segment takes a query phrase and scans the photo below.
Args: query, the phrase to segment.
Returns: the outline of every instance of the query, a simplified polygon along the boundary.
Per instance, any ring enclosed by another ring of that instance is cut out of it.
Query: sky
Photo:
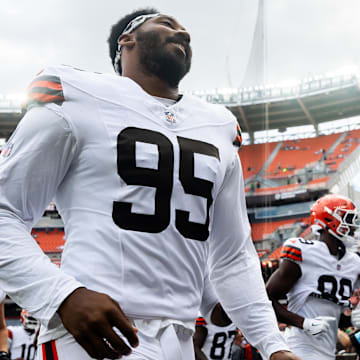
[[[173,1],[169,0],[155,0],[151,1],[135,0],[127,1],[113,0],[0,0],[0,94],[9,94],[23,92],[36,73],[47,65],[66,64],[88,70],[102,72],[113,72],[108,54],[107,41],[111,25],[118,21],[123,15],[141,7],[154,6],[164,13],[174,16],[190,33],[192,38],[193,58],[192,68],[181,84],[181,89],[186,91],[230,87],[241,87],[250,53],[257,12],[258,0],[224,0],[220,1],[190,0]],[[268,83],[275,83],[292,80],[299,80],[307,76],[335,71],[348,66],[360,65],[360,48],[359,44],[360,26],[360,0],[266,0],[266,26],[267,54],[265,60],[266,78]]]

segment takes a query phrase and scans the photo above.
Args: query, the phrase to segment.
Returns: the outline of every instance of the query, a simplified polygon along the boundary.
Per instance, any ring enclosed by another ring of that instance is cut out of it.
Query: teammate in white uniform
[[[267,359],[277,360],[294,359],[278,330],[275,315],[267,297],[256,252],[252,243],[246,209],[241,166],[237,153],[241,133],[233,115],[222,106],[211,105],[191,96],[178,94],[178,83],[189,70],[191,61],[190,35],[174,18],[148,10],[135,12],[123,18],[113,29],[110,42],[116,49],[113,60],[120,76],[91,73],[64,66],[47,68],[29,85],[28,111],[9,140],[0,162],[0,285],[14,300],[42,322],[39,359],[65,359],[116,358],[137,346],[138,340],[133,324],[139,329],[140,346],[128,359],[193,360],[192,332],[200,305],[208,262],[210,269],[210,277],[220,301],[234,322]],[[64,221],[67,241],[63,253],[61,271],[45,256],[30,235],[30,230],[53,197]],[[118,328],[128,341],[127,346],[112,328]],[[253,285],[245,292],[238,289],[244,282]]]
[[[325,360],[335,359],[336,344],[339,319],[344,307],[349,307],[354,285],[360,273],[360,258],[357,254],[346,250],[345,245],[350,245],[353,241],[354,232],[359,226],[359,215],[352,201],[345,197],[331,194],[321,198],[311,207],[311,214],[312,224],[318,227],[320,234],[319,241],[305,240],[301,238],[295,238],[289,239],[284,243],[281,254],[281,263],[278,270],[272,275],[267,284],[268,296],[273,300],[273,304],[279,320],[293,326],[287,332],[288,343],[294,353],[304,359]],[[287,310],[279,304],[278,300],[282,298],[287,294],[288,304]]]
[[[198,317],[196,320],[196,324],[194,336],[194,344],[196,360],[205,360],[216,359],[220,360],[225,359],[231,359],[231,354],[232,344],[236,334],[236,326],[230,321],[223,326],[219,326],[207,321],[202,317]]]
[[[22,360],[34,360],[35,358],[36,348],[34,343],[35,333],[39,325],[39,323],[36,319],[29,315],[27,311],[23,309],[20,316],[21,321],[22,325],[18,326],[8,326],[8,341],[9,345],[8,345],[11,356],[11,360],[21,359]]]

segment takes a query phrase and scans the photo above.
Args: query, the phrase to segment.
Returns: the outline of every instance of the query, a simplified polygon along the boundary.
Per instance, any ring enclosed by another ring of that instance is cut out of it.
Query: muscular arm
[[[210,257],[209,261],[210,271],[210,278],[214,286],[217,295],[226,312],[236,325],[244,334],[250,343],[258,349],[263,357],[269,359],[271,355],[280,350],[289,350],[279,330],[273,308],[267,296],[261,273],[260,263],[252,241],[250,227],[247,215],[240,161],[236,153],[232,166],[229,170],[223,183],[222,188],[218,194],[214,204],[212,236],[209,242]],[[285,355],[284,359],[291,358]],[[278,356],[271,359],[280,359]]]
[[[198,360],[207,360],[207,356],[203,353],[202,348],[204,345],[208,332],[205,326],[196,326],[194,336],[193,334],[193,339],[195,355],[195,359]]]
[[[109,296],[83,288],[81,283],[58,268],[42,251],[30,234],[30,229],[38,220],[46,207],[57,191],[58,187],[65,177],[77,151],[77,141],[70,123],[64,116],[58,114],[59,108],[33,108],[23,118],[9,141],[12,147],[9,156],[0,156],[0,286],[16,303],[30,312],[49,328],[58,326],[61,320],[64,326],[88,353],[93,358],[113,358],[130,353],[130,349],[112,328],[117,327],[129,341],[132,347],[137,345],[138,341],[135,331],[118,304]],[[104,337],[110,343],[111,347],[104,342]]]
[[[220,303],[218,303],[214,308],[211,314],[211,322],[216,325],[220,327],[224,327],[230,325],[232,321],[231,320],[226,313]]]
[[[289,311],[282,305],[279,302],[280,299],[286,298],[286,295],[291,289],[302,275],[300,267],[295,263],[291,261],[287,260],[283,260],[280,265],[278,269],[272,275],[268,281],[266,287],[268,295],[271,301],[276,314],[277,318],[279,322],[283,322],[289,325],[292,325],[299,328],[303,327],[304,318],[294,313]]]

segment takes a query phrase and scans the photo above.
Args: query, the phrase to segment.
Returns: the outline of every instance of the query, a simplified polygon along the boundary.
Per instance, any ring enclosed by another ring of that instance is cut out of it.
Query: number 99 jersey
[[[300,267],[302,275],[287,295],[288,299],[288,310],[307,318],[314,318],[318,316],[328,316],[335,317],[337,320],[330,323],[331,331],[322,339],[315,339],[300,329],[293,327],[289,330],[288,342],[291,348],[301,345],[303,348],[307,346],[313,345],[332,358],[334,357],[337,334],[337,329],[340,316],[343,308],[350,305],[349,299],[352,294],[355,282],[356,282],[360,273],[360,257],[356,254],[347,250],[342,258],[330,254],[328,247],[324,242],[320,241],[305,240],[301,238],[293,238],[287,240],[283,245],[281,253],[281,260],[285,259],[297,263]]]
[[[30,222],[36,219],[55,193],[55,203],[65,223],[66,242],[62,257],[61,269],[92,290],[106,293],[117,301],[128,316],[134,318],[168,318],[194,322],[199,309],[204,283],[204,277],[211,242],[218,251],[216,259],[220,262],[239,248],[239,241],[251,238],[243,194],[242,174],[237,153],[240,133],[234,116],[222,106],[208,104],[186,94],[174,105],[167,107],[144,91],[140,86],[129,78],[85,72],[63,66],[45,70],[31,84],[29,90],[28,112],[9,141],[11,149],[2,158],[3,171],[11,170],[13,159],[21,157],[30,174],[25,196],[33,197],[25,209],[21,203],[17,204]],[[233,197],[232,202],[217,207],[219,214],[214,221],[214,204],[220,194]],[[227,246],[220,245],[227,233]],[[22,193],[23,189],[13,189],[14,193]],[[233,210],[241,208],[241,217]],[[230,219],[234,225],[229,226]]]

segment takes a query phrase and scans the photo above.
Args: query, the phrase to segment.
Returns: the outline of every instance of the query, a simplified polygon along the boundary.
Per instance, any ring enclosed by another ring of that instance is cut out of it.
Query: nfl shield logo
[[[341,269],[341,265],[339,264],[337,264],[337,270],[340,270]]]
[[[174,113],[170,111],[166,111],[165,113],[166,121],[173,124],[174,123],[176,122],[175,115]]]
[[[12,152],[13,144],[11,143],[7,143],[5,146],[5,147],[2,151],[1,155],[4,157],[6,157],[10,156],[11,150]]]

